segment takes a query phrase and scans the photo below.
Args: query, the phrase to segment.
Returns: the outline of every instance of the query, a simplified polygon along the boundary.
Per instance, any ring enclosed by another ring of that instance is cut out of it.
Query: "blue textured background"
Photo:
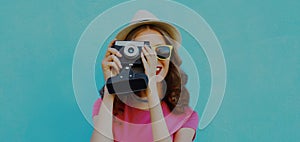
[[[270,141],[276,142],[287,141],[294,142],[299,141],[300,137],[298,130],[300,126],[300,98],[299,94],[300,80],[300,23],[299,10],[300,4],[297,0],[277,1],[268,0],[262,1],[229,0],[225,1],[208,0],[200,1],[188,1],[180,0],[179,2],[191,8],[197,12],[205,19],[215,32],[222,46],[226,60],[228,77],[225,97],[218,115],[206,129],[197,131],[197,141],[218,142],[250,142],[257,141],[261,142]],[[0,74],[0,141],[28,142],[79,141],[89,141],[93,129],[84,118],[76,103],[72,86],[72,66],[73,54],[80,36],[89,23],[99,14],[122,1],[98,1],[94,0],[82,1],[56,1],[46,0],[42,1],[32,0],[25,1],[17,0],[11,1],[3,0],[0,6],[0,63],[1,67]],[[201,114],[203,103],[198,105],[196,109]],[[210,91],[206,88],[202,92],[206,94]],[[208,97],[204,95],[199,98],[204,100]],[[204,72],[204,76],[210,73]],[[203,62],[204,66],[208,64]]]

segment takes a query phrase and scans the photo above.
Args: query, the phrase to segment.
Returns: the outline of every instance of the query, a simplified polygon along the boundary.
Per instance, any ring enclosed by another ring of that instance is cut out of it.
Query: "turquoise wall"
[[[179,0],[178,2],[194,10],[203,17],[214,31],[222,46],[227,66],[227,84],[225,96],[221,107],[216,117],[206,129],[197,131],[196,141],[215,142],[264,142],[268,141],[279,142],[285,141],[294,142],[299,141],[300,137],[298,130],[300,126],[300,98],[299,94],[300,78],[300,21],[299,12],[300,2],[295,0],[279,1],[270,0],[260,1],[231,0],[223,1],[210,0],[192,1]],[[35,142],[42,141],[46,142],[61,141],[89,141],[93,128],[87,121],[78,107],[73,91],[72,80],[72,68],[73,56],[76,46],[81,35],[91,21],[102,12],[124,1],[99,1],[95,0],[81,1],[56,1],[46,0],[42,1],[32,0],[25,1],[17,0],[11,1],[3,0],[0,6],[0,63],[1,67],[0,74],[0,142]],[[189,51],[194,56],[199,56],[200,76],[203,86],[200,92],[199,101],[195,109],[201,115],[210,90],[205,84],[210,84],[210,75],[208,63],[203,50],[197,52]],[[182,31],[186,40],[190,39],[189,34]],[[184,41],[186,45],[198,43]]]

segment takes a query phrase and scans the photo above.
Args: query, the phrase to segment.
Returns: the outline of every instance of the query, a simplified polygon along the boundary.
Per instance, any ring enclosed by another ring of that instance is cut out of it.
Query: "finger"
[[[111,76],[115,76],[115,75],[119,74],[120,71],[116,70],[113,68],[111,70]]]
[[[114,55],[110,55],[109,57],[111,61],[115,62],[121,70],[122,67],[121,62],[120,62],[119,58],[118,58]]]
[[[148,45],[146,45],[145,48],[146,50],[149,54],[155,56],[153,55],[157,55],[156,54],[155,50]]]
[[[148,51],[144,48],[142,48],[142,53],[143,51],[144,56],[146,59],[147,61],[149,57],[149,55]]]
[[[116,63],[114,62],[107,62],[107,66],[108,66],[112,68],[118,73],[119,73],[119,69]]]
[[[117,39],[115,39],[110,42],[108,47],[112,47]]]
[[[117,39],[115,39],[111,41],[108,46],[108,49],[112,47],[114,44],[116,40]],[[111,53],[107,51],[105,55],[106,56],[112,55],[111,54]]]
[[[146,50],[145,48],[142,48],[142,50],[146,59],[147,62],[149,63],[155,60],[156,60],[156,56],[152,55],[154,54],[150,55],[151,54],[147,51]]]
[[[113,48],[108,48],[107,51],[106,56],[108,56],[112,54],[119,56],[117,57],[122,57],[122,55],[117,49]]]
[[[103,62],[103,69],[107,70],[106,71],[110,70],[108,71],[112,71],[112,69],[116,71],[117,72],[119,72],[119,69],[116,63],[114,62]]]
[[[144,67],[145,70],[149,69],[147,68],[148,66],[148,64],[145,58],[144,53],[141,53],[141,57]]]

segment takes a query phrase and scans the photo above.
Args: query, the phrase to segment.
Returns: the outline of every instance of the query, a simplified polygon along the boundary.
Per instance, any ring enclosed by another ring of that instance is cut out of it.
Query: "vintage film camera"
[[[144,69],[141,57],[142,48],[145,46],[149,46],[150,47],[149,41],[115,41],[115,44],[111,47],[116,49],[123,55],[119,59],[122,65],[122,69],[121,69],[119,74],[115,76],[108,79],[106,83],[107,88],[110,94],[124,94],[133,93],[144,90],[147,88],[148,82],[148,78],[144,72]]]

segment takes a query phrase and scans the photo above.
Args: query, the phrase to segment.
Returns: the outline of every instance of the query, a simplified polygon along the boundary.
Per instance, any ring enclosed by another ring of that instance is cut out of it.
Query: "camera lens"
[[[128,49],[128,53],[133,53],[134,52],[134,48],[131,47]]]
[[[139,50],[136,46],[132,45],[128,45],[124,47],[124,53],[125,57],[129,59],[133,59],[137,58],[139,54]]]

